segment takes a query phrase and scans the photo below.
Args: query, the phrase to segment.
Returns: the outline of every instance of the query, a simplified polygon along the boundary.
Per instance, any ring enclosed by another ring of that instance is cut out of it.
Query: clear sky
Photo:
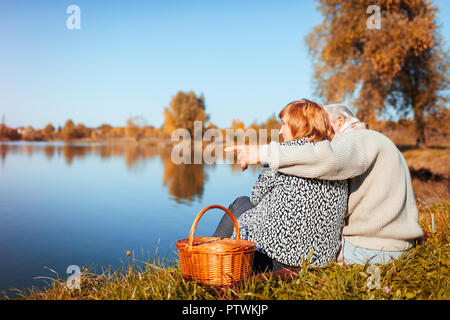
[[[311,62],[304,38],[322,19],[313,0],[279,0],[176,1],[170,0],[152,1],[48,0],[44,1],[0,0],[0,116],[4,113],[7,126],[15,127],[29,125],[41,129],[48,123],[62,126],[68,118],[93,128],[105,123],[122,127],[130,116],[142,115],[149,124],[159,127],[163,122],[163,109],[179,90],[188,91],[193,90],[197,95],[204,94],[211,121],[221,127],[229,126],[236,117],[248,125],[253,121],[264,121],[273,113],[278,114],[279,110],[290,101],[304,97],[323,101],[313,95]],[[439,18],[447,49],[450,32],[450,0],[433,1],[441,9]],[[81,30],[70,30],[66,27],[67,7],[74,4],[81,8]]]

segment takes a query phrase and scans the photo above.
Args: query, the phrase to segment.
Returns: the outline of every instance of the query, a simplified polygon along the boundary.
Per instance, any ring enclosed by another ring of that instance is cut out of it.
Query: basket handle
[[[212,209],[216,208],[221,209],[227,213],[229,215],[233,222],[236,233],[236,240],[240,240],[240,236],[238,223],[236,219],[232,213],[226,208],[220,205],[212,205],[207,207],[200,211],[194,221],[190,230],[189,241],[189,250],[193,250],[192,249],[194,238],[194,233],[197,226],[198,222],[204,213],[209,210]]]

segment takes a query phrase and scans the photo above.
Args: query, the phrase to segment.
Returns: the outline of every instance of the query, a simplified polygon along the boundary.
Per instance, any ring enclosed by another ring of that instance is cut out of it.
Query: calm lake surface
[[[204,165],[173,165],[170,156],[170,148],[159,146],[80,144],[15,142],[11,143],[0,143],[0,292],[13,297],[12,288],[41,287],[47,285],[44,281],[33,277],[56,277],[47,267],[54,270],[63,278],[69,277],[66,270],[69,265],[92,267],[99,273],[104,266],[116,269],[127,260],[126,251],[134,252],[136,258],[145,260],[155,256],[172,258],[176,257],[175,241],[187,238],[193,221],[200,210],[209,205],[218,204],[227,207],[236,197],[249,194],[259,172],[258,166],[241,173],[240,167],[228,164]],[[224,213],[216,209],[205,214],[196,228],[196,236],[210,236]]]

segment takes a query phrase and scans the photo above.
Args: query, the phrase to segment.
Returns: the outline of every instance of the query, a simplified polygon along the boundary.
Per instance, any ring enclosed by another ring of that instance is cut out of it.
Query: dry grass
[[[438,204],[426,205],[419,203],[420,217],[419,221],[425,233],[425,237],[417,242],[417,246],[392,263],[380,266],[380,286],[370,289],[367,284],[372,274],[367,265],[341,266],[332,262],[325,268],[312,267],[305,263],[292,279],[284,280],[272,276],[264,277],[255,275],[243,282],[227,288],[206,286],[183,278],[177,260],[168,265],[155,262],[143,262],[131,256],[127,264],[117,271],[106,270],[97,275],[84,268],[81,280],[81,290],[69,290],[64,279],[56,278],[45,291],[34,288],[18,292],[21,299],[42,299],[46,300],[75,299],[152,299],[156,300],[177,299],[230,299],[372,299],[450,299],[449,276],[449,224],[450,202],[444,201]],[[434,215],[435,230],[433,234],[431,221]]]
[[[449,178],[450,162],[450,148],[441,146],[443,147],[428,148],[418,149],[412,149],[404,151],[403,154],[407,162],[410,169],[418,170],[422,168],[428,169],[428,170],[437,175],[440,175],[444,177]]]
[[[382,130],[382,132],[390,138],[399,148],[402,152],[407,162],[411,172],[413,187],[416,197],[419,201],[430,202],[437,202],[450,199],[450,134],[440,133],[429,134],[428,140],[430,144],[425,148],[418,148],[414,147],[415,137],[409,130],[396,128],[395,130]]]

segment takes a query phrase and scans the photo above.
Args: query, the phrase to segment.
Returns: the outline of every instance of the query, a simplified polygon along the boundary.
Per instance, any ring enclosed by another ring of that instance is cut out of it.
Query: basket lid
[[[193,243],[192,247],[191,252],[207,253],[216,254],[224,253],[225,254],[233,252],[243,252],[256,250],[256,243],[251,241],[245,240],[236,240],[228,238],[210,237],[195,237]],[[178,249],[182,248],[185,249],[189,249],[189,238],[180,240],[176,243]]]

